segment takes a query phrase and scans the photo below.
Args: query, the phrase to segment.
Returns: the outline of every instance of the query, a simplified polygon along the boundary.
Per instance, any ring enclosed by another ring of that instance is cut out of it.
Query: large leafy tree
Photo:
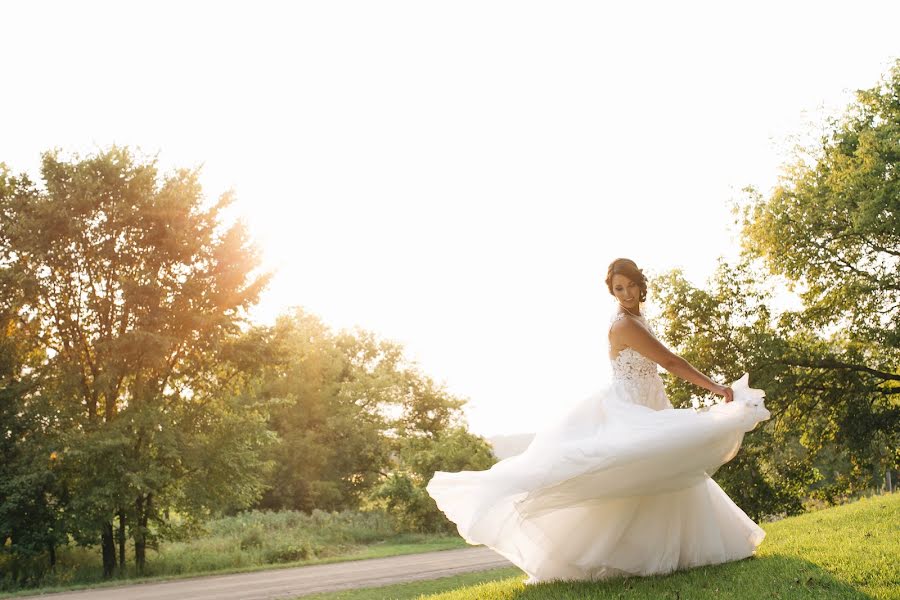
[[[271,477],[269,488],[258,505],[265,508],[309,511],[313,509],[337,510],[359,507],[360,495],[378,479],[387,463],[389,449],[384,434],[389,424],[384,408],[395,402],[394,377],[403,351],[395,344],[378,340],[365,331],[334,333],[315,316],[297,308],[290,314],[280,316],[272,328],[258,328],[258,334],[267,340],[270,355],[263,393],[274,400],[269,427],[279,435],[279,443],[271,449],[270,456],[276,465]]]
[[[298,308],[278,318],[274,327],[258,327],[251,334],[267,341],[267,373],[261,394],[272,399],[271,428],[279,435],[279,443],[269,451],[275,466],[269,488],[259,505],[265,508],[287,508],[300,510],[357,508],[380,504],[394,512],[405,528],[433,530],[446,528],[446,522],[423,487],[435,469],[487,468],[494,460],[486,441],[467,432],[460,418],[464,401],[452,396],[405,360],[401,346],[359,328],[334,333],[314,316]]]
[[[847,363],[825,356],[815,364],[797,365],[809,368],[858,370],[867,373],[873,388],[892,393],[888,382],[900,380],[895,371],[900,354],[900,60],[880,85],[868,90],[858,91],[856,100],[842,117],[830,121],[820,146],[801,151],[794,162],[786,167],[780,183],[768,197],[752,192],[744,213],[743,243],[752,256],[760,257],[771,273],[783,276],[801,297],[805,308],[797,315],[810,326],[839,329],[850,339],[880,350],[869,360]]]
[[[53,414],[44,397],[35,392],[43,380],[44,373],[40,370],[41,356],[34,323],[23,323],[16,316],[22,306],[21,286],[6,270],[0,270],[0,389],[0,547],[7,556],[19,559],[2,561],[15,581],[30,582],[35,570],[27,568],[28,563],[38,561],[46,552],[50,568],[56,564],[56,547],[65,541],[65,528],[58,508],[65,495],[59,484],[54,448],[58,446],[59,432],[47,415]]]
[[[386,508],[395,515],[404,528],[417,531],[452,532],[457,528],[438,508],[425,488],[436,471],[485,470],[498,461],[489,443],[482,437],[469,432],[463,420],[462,408],[467,401],[451,395],[446,389],[415,369],[408,369],[402,374],[404,383],[401,387],[401,410],[394,421],[390,439],[392,451],[390,471],[371,492],[369,500]]]
[[[900,444],[900,350],[898,335],[900,317],[900,61],[878,87],[860,91],[844,116],[830,122],[819,146],[801,153],[785,170],[780,183],[768,196],[751,189],[741,210],[744,253],[736,264],[722,263],[707,289],[694,287],[675,271],[657,281],[669,341],[699,368],[728,381],[749,370],[752,385],[765,389],[774,418],[746,436],[744,452],[716,474],[730,493],[757,515],[801,511],[805,497],[816,496],[830,502],[878,485],[886,472],[897,469]],[[667,383],[674,397],[684,404],[691,391],[676,379]],[[796,291],[800,308],[780,309],[785,300],[777,291]]]
[[[142,569],[153,522],[163,523],[166,510],[173,507],[191,514],[249,502],[262,491],[259,451],[266,441],[264,416],[237,386],[236,371],[220,358],[270,276],[251,274],[259,260],[240,222],[223,231],[219,213],[234,199],[226,193],[210,208],[205,208],[197,171],[182,169],[161,177],[153,160],[138,160],[128,149],[115,147],[84,158],[62,159],[57,151],[44,154],[41,167],[42,185],[4,170],[0,179],[0,270],[7,328],[29,332],[39,358],[30,370],[12,369],[5,392],[10,401],[30,405],[43,429],[52,430],[54,467],[68,495],[56,514],[76,540],[86,544],[101,543],[105,576],[123,559],[126,536],[133,538],[137,565]],[[8,528],[3,534],[17,542],[22,533]],[[31,434],[23,432],[13,445],[19,448]]]
[[[756,521],[767,516],[802,512],[809,486],[822,478],[813,456],[800,442],[803,431],[797,422],[785,417],[785,412],[797,399],[792,382],[783,379],[784,368],[775,362],[789,350],[786,342],[772,321],[771,294],[755,281],[756,272],[747,261],[733,265],[722,261],[707,288],[694,287],[678,270],[667,273],[652,282],[652,292],[662,308],[662,335],[674,350],[703,372],[721,382],[730,382],[749,371],[751,386],[764,389],[772,418],[745,435],[741,451],[735,458],[717,471],[714,478],[736,502]],[[678,378],[668,376],[666,380],[667,391],[675,406],[687,408],[697,388]]]
[[[748,255],[758,260],[771,275],[783,278],[802,300],[802,308],[783,313],[779,324],[790,348],[775,360],[799,391],[796,410],[806,413],[824,406],[828,413],[809,440],[815,446],[832,439],[848,450],[852,470],[861,478],[874,471],[898,467],[898,428],[900,424],[900,227],[900,59],[876,87],[856,92],[856,100],[841,117],[830,120],[818,146],[802,152],[786,169],[780,183],[768,197],[751,191],[743,215],[743,242]]]

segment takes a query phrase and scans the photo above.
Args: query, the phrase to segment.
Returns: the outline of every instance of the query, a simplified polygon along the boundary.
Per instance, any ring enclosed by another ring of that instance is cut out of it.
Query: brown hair
[[[610,263],[607,276],[605,281],[608,287],[610,294],[614,295],[612,284],[612,279],[614,275],[618,274],[626,277],[637,284],[640,289],[640,302],[646,301],[647,291],[647,281],[642,271],[637,266],[635,262],[626,258],[618,258]]]

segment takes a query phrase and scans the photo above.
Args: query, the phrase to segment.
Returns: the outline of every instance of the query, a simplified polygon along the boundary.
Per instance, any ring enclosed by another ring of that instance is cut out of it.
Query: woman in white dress
[[[612,380],[599,392],[584,399],[544,430],[538,432],[524,453],[502,460],[486,471],[436,472],[426,489],[468,543],[490,547],[529,574],[526,584],[557,580],[597,580],[620,576],[646,576],[745,558],[754,554],[766,533],[738,507],[710,477],[737,454],[745,433],[770,416],[764,405],[762,391],[749,388],[746,374],[730,387],[718,384],[667,349],[655,336],[639,310],[647,289],[645,277],[631,259],[616,259],[609,267],[606,284],[619,305],[609,328]],[[705,410],[675,409],[668,399],[656,365],[725,399]]]

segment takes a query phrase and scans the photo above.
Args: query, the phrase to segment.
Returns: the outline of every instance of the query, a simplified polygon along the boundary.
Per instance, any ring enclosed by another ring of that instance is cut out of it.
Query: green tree
[[[65,491],[60,489],[56,466],[57,455],[52,450],[57,447],[58,431],[45,415],[52,414],[47,405],[46,397],[40,394],[41,371],[36,331],[33,323],[23,322],[15,316],[21,308],[22,289],[6,270],[0,270],[0,380],[0,570],[13,580],[28,584],[37,579],[44,568],[40,559],[46,554],[49,558],[49,568],[56,567],[56,547],[65,542],[65,528],[62,522],[62,505]]]
[[[779,324],[789,348],[774,360],[796,387],[800,412],[810,413],[813,408],[826,407],[827,415],[817,419],[817,429],[807,437],[812,446],[831,439],[847,450],[857,484],[898,466],[900,417],[900,293],[900,59],[876,87],[856,92],[856,99],[842,116],[829,121],[817,147],[800,151],[795,161],[787,166],[778,186],[767,197],[748,189],[748,200],[743,210],[743,243],[748,256],[757,259],[771,275],[783,277],[802,300],[803,308],[783,314]]]
[[[699,369],[719,381],[733,381],[746,372],[751,373],[750,385],[766,390],[766,404],[773,416],[745,435],[740,454],[716,472],[714,479],[754,519],[802,512],[809,486],[821,478],[812,454],[800,443],[802,430],[796,422],[785,416],[785,412],[797,399],[792,382],[783,380],[783,368],[773,360],[783,355],[788,345],[772,322],[771,294],[755,280],[756,271],[746,262],[731,266],[722,260],[707,289],[695,287],[677,269],[652,280],[652,293],[662,307],[663,337],[675,351]],[[666,376],[667,393],[676,407],[687,408],[697,388],[679,378]]]
[[[900,60],[884,81],[873,89],[860,91],[844,117],[831,121],[819,147],[808,151],[787,167],[780,183],[768,197],[748,187],[747,201],[740,209],[744,253],[735,264],[722,263],[706,289],[694,287],[677,271],[666,274],[655,283],[665,325],[664,337],[693,364],[725,381],[750,371],[752,386],[765,389],[773,418],[746,436],[742,454],[718,471],[715,479],[754,516],[798,512],[810,495],[832,503],[879,485],[885,471],[897,470],[900,444],[900,380],[898,330],[900,319],[900,189],[897,178],[900,153]],[[666,384],[675,402],[685,407],[692,391],[687,384],[671,377]],[[800,309],[778,310],[774,307],[783,301],[773,293],[783,287],[798,293]]]
[[[450,526],[423,487],[436,469],[488,468],[495,460],[486,441],[467,432],[461,417],[462,400],[453,397],[405,359],[402,346],[359,328],[334,333],[313,315],[297,307],[290,313],[279,317],[273,327],[257,327],[246,335],[265,345],[265,374],[259,394],[272,404],[270,426],[280,440],[267,454],[275,465],[267,491],[257,506],[262,508],[295,510],[369,508],[376,504],[393,512],[401,526],[409,530],[445,531]]]
[[[264,413],[235,386],[236,371],[219,361],[229,339],[239,333],[245,310],[257,300],[270,275],[251,276],[259,259],[240,223],[221,232],[220,213],[234,198],[224,193],[211,208],[203,209],[197,170],[182,169],[160,178],[154,160],[138,161],[128,149],[115,147],[83,159],[62,160],[57,152],[45,153],[41,169],[43,186],[4,170],[0,187],[0,264],[4,283],[5,304],[12,293],[19,295],[13,322],[33,332],[42,361],[35,368],[44,374],[39,393],[45,404],[40,419],[56,430],[58,471],[68,496],[63,516],[69,533],[81,544],[101,543],[104,572],[109,577],[118,563],[123,564],[126,534],[134,540],[136,565],[142,570],[153,521],[163,525],[165,513],[171,506],[183,511],[216,510],[225,505],[246,504],[261,492],[263,469],[259,453],[267,439]]]
[[[370,500],[390,511],[407,531],[453,532],[456,528],[437,507],[426,488],[435,471],[485,470],[498,462],[489,443],[483,438],[469,432],[466,428],[461,410],[466,401],[452,396],[446,389],[411,367],[403,373],[404,380],[401,410],[391,429],[392,461],[390,472],[372,492]]]
[[[270,355],[264,393],[276,401],[271,413],[270,428],[279,435],[279,443],[271,449],[269,456],[277,466],[272,474],[268,490],[258,505],[263,508],[311,511],[315,508],[334,510],[359,507],[361,495],[380,477],[387,462],[389,448],[384,435],[388,425],[384,407],[396,402],[393,377],[403,353],[398,345],[379,340],[364,331],[334,333],[316,317],[297,308],[291,314],[279,316],[273,328],[260,328],[260,334],[266,338]]]
[[[786,166],[779,185],[766,197],[751,190],[744,212],[742,243],[753,256],[760,257],[773,274],[783,275],[804,301],[802,320],[816,327],[839,327],[853,338],[894,352],[882,356],[869,370],[874,384],[900,380],[888,367],[896,365],[900,342],[900,194],[900,59],[883,82],[872,89],[857,91],[856,100],[841,118],[829,120],[819,146],[799,151],[794,162]],[[863,366],[826,364],[822,369],[855,368]]]

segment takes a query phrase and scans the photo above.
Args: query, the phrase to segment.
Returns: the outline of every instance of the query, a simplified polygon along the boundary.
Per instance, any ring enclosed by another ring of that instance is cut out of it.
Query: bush
[[[267,549],[263,554],[267,563],[281,563],[298,561],[316,557],[319,549],[306,539],[301,541],[288,544]]]
[[[242,551],[253,548],[260,548],[263,544],[264,534],[261,528],[255,527],[244,533],[241,537],[240,546]]]
[[[430,533],[456,533],[456,526],[447,519],[427,492],[419,483],[415,475],[404,472],[393,472],[374,490],[372,496],[373,500],[382,502],[396,522],[396,526],[400,531]]]

